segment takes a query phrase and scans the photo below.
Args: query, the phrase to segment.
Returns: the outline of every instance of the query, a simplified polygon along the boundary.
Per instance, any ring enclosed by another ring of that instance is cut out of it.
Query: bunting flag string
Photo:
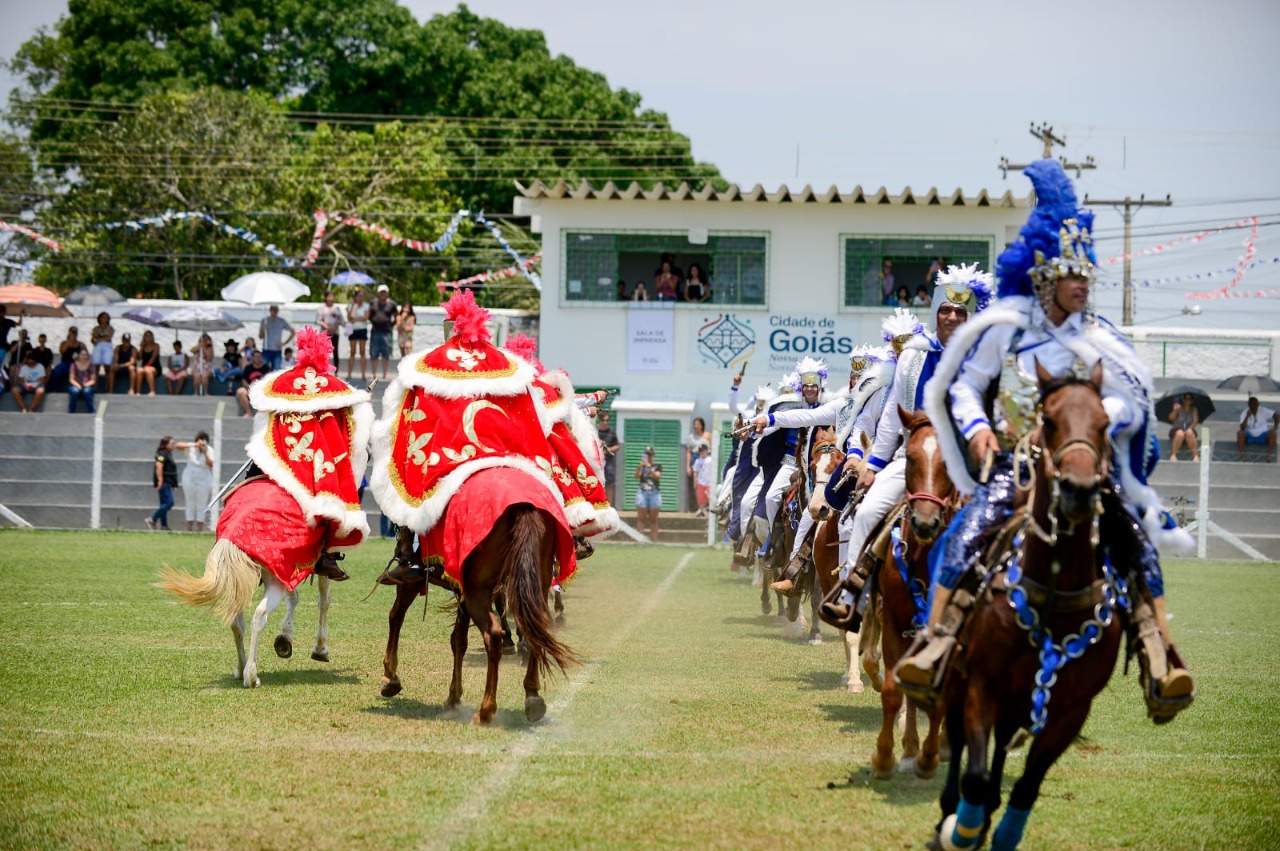
[[[1155,287],[1171,284],[1198,281],[1208,281],[1226,275],[1234,275],[1238,268],[1233,266],[1229,268],[1133,281],[1133,286],[1146,288]],[[1269,259],[1256,259],[1248,264],[1248,270],[1267,265],[1280,264],[1280,257],[1274,257]],[[1095,279],[1096,285],[1104,287],[1113,288],[1122,286],[1124,282],[1117,280]]]
[[[516,250],[504,238],[497,226],[487,220],[482,210],[475,217],[477,222],[488,229],[491,234],[514,260],[517,268],[522,270],[524,277],[532,283],[537,291],[541,292],[542,287],[539,275],[531,270],[530,265],[526,265]]]
[[[1245,228],[1256,224],[1256,217],[1251,217],[1193,234],[1188,234],[1158,245],[1147,247],[1138,251],[1119,255],[1104,260],[1098,265],[1114,265],[1127,259],[1164,253],[1185,242],[1191,242],[1198,243],[1202,242],[1209,236],[1231,230]]]
[[[541,254],[536,254],[511,267],[482,273],[465,278],[448,281],[437,282],[437,286],[441,293],[449,289],[457,289],[476,284],[480,284],[522,275],[527,277],[532,266],[540,262]]]
[[[197,220],[206,222],[227,235],[236,237],[256,247],[277,258],[286,266],[293,266],[294,262],[283,251],[273,244],[265,244],[257,234],[245,228],[236,227],[225,223],[210,214],[199,211],[179,211],[167,210],[164,214],[138,219],[105,223],[95,226],[99,229],[108,230],[126,229],[136,231],[149,227],[163,227],[170,222],[176,221]]]
[[[461,222],[471,214],[466,209],[457,211],[439,238],[434,241],[414,239],[398,235],[379,225],[373,224],[357,216],[345,216],[339,211],[318,210],[314,211],[315,229],[303,266],[307,268],[316,262],[329,226],[333,222],[352,227],[379,236],[394,246],[402,245],[412,250],[424,253],[438,253],[448,247],[453,240]]]
[[[17,233],[27,237],[47,247],[56,252],[62,250],[62,244],[31,229],[20,225],[13,224],[0,220],[0,231],[7,231]]]
[[[1187,298],[1193,300],[1210,300],[1228,297],[1240,297],[1238,287],[1248,270],[1252,268],[1256,250],[1255,243],[1259,232],[1256,215],[1251,220],[1251,227],[1249,235],[1245,242],[1245,251],[1238,262],[1234,275],[1228,284],[1217,290],[1188,293]]]

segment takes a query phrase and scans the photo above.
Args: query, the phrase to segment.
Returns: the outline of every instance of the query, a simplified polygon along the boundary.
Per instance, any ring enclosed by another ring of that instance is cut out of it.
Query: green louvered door
[[[623,482],[623,509],[634,509],[638,482],[634,475],[647,445],[655,448],[655,462],[662,466],[662,476],[660,482],[664,511],[676,511],[679,507],[679,495],[683,480],[682,474],[683,450],[681,443],[681,424],[679,420],[627,417],[623,424],[621,439],[623,443],[623,462],[617,471]]]

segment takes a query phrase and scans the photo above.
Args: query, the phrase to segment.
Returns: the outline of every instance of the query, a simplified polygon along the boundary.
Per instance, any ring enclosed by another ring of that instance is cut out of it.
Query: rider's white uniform
[[[848,453],[859,458],[863,457],[861,436],[865,434],[874,446],[877,426],[881,418],[884,407],[892,388],[890,385],[875,393],[867,402],[855,421],[848,444]],[[847,577],[849,547],[858,510],[842,516],[839,527],[839,562],[842,566],[842,578]]]
[[[855,513],[849,545],[847,551],[851,559],[856,559],[861,553],[872,530],[905,495],[905,455],[902,445],[903,424],[899,415],[899,406],[910,412],[916,409],[916,380],[922,371],[927,350],[941,348],[934,337],[926,332],[913,338],[901,354],[876,428],[874,441],[866,465],[876,471],[876,477]]]
[[[805,409],[795,409],[771,415],[771,424],[764,432],[762,436],[766,436],[782,428],[792,428],[836,425],[842,411],[846,405],[852,404],[853,400],[846,396],[840,396],[816,407]],[[815,521],[810,512],[803,506],[792,550],[788,558],[794,559],[798,553]],[[789,474],[786,480],[789,487],[790,478]],[[787,490],[784,486],[782,494]]]

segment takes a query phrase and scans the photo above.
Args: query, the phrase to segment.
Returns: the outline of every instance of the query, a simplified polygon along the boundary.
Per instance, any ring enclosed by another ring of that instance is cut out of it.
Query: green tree
[[[40,200],[33,160],[30,152],[22,140],[6,135],[0,135],[0,218],[11,224],[24,225],[24,214],[34,211]],[[21,236],[0,231],[0,282],[9,283],[23,276],[20,265],[45,251],[39,244]]]

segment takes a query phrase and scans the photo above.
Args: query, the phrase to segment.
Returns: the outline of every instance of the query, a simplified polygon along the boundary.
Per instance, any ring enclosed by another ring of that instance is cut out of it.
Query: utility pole
[[[1136,201],[1128,195],[1122,200],[1091,199],[1086,195],[1084,202],[1086,206],[1091,205],[1103,205],[1123,207],[1124,235],[1123,264],[1123,302],[1122,325],[1132,326],[1134,318],[1134,291],[1131,275],[1131,229],[1133,212],[1145,206],[1162,207],[1172,206],[1171,196],[1167,195],[1163,201],[1145,201],[1145,196],[1141,196]]]
[[[1029,133],[1043,144],[1042,158],[1052,158],[1054,145],[1065,147],[1067,141],[1065,135],[1060,137],[1054,134],[1053,129],[1049,124],[1043,124],[1038,125],[1031,123]],[[1065,170],[1075,170],[1078,180],[1082,175],[1082,171],[1096,169],[1096,164],[1092,156],[1087,156],[1083,162],[1077,163],[1069,162],[1065,156],[1060,156],[1059,160]],[[1016,164],[1010,163],[1007,157],[1001,157],[998,167],[1002,173],[1002,178],[1007,179],[1008,171],[1021,171],[1026,169],[1029,164]]]

